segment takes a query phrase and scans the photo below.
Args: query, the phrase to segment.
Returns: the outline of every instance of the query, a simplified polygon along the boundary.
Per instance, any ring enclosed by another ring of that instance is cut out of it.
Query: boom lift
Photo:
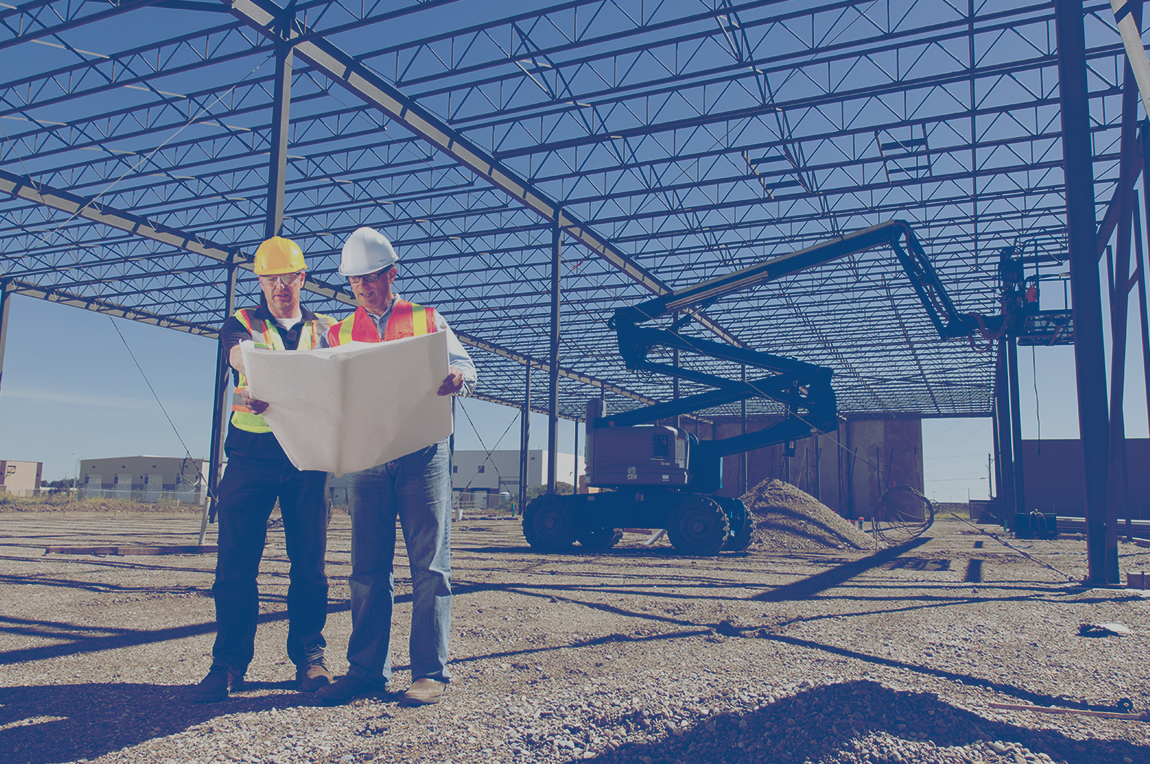
[[[523,511],[523,533],[534,551],[549,553],[567,551],[575,541],[590,549],[610,549],[621,537],[621,527],[665,528],[674,548],[683,554],[714,555],[722,549],[743,551],[751,540],[752,524],[742,500],[710,495],[722,486],[721,465],[724,457],[837,429],[837,411],[831,369],[794,359],[714,341],[682,336],[679,331],[692,316],[725,296],[883,245],[892,247],[942,340],[979,333],[988,336],[1019,332],[1024,325],[1026,301],[1021,279],[1009,287],[1003,275],[1003,315],[990,318],[957,312],[909,224],[892,220],[631,306],[617,309],[609,324],[616,332],[620,353],[627,367],[689,380],[714,389],[683,398],[615,414],[609,413],[600,399],[588,401],[586,418],[587,482],[600,493],[540,496]],[[761,396],[785,404],[787,417],[759,431],[705,442],[678,427],[653,424],[673,417]],[[658,346],[761,370],[765,375],[754,381],[734,380],[647,359]],[[645,327],[644,323],[675,312],[690,310],[667,329]]]

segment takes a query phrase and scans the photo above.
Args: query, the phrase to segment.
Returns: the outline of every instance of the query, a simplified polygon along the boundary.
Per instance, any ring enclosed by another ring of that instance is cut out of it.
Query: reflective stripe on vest
[[[335,347],[352,341],[369,342],[373,343],[429,334],[436,331],[434,309],[398,299],[394,302],[384,330],[384,337],[380,337],[375,319],[361,306],[349,317],[330,327],[327,336],[329,346]]]
[[[233,391],[231,424],[246,431],[256,433],[266,433],[272,431],[263,416],[254,413],[242,398],[247,386],[246,376],[241,373]],[[255,310],[239,309],[234,315],[249,332],[256,348],[280,350],[286,350],[279,332],[255,315]],[[331,317],[315,313],[315,320],[304,322],[297,350],[310,350],[318,346],[320,336],[332,323]]]

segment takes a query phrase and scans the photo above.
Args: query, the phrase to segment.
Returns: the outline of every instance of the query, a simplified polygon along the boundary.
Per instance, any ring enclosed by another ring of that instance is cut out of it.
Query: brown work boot
[[[330,684],[334,679],[332,674],[327,668],[323,658],[319,658],[309,662],[305,665],[297,667],[297,681],[302,691],[307,692],[315,692],[321,688]]]
[[[243,684],[243,675],[235,673],[226,667],[213,665],[204,679],[192,689],[191,698],[192,702],[217,702],[227,699],[231,691],[240,689]]]
[[[318,689],[315,694],[317,702],[323,705],[332,706],[345,704],[356,698],[375,693],[386,692],[386,688],[381,688],[364,678],[352,674],[348,674],[331,683]]]
[[[428,705],[438,703],[444,694],[446,683],[435,679],[425,677],[415,681],[403,696],[403,704],[411,706],[418,705]]]

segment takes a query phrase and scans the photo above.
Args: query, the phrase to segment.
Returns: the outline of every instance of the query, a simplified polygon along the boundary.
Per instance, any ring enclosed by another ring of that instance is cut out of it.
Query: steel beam
[[[571,237],[640,285],[656,295],[669,293],[669,287],[577,216],[570,212],[492,154],[451,127],[447,122],[421,106],[364,64],[297,21],[285,35],[302,58],[372,107],[378,109],[410,131],[543,218],[557,225]],[[285,10],[269,0],[220,0],[239,18],[270,39],[281,40],[275,29],[276,22]],[[732,334],[704,315],[700,315],[695,320],[731,344],[742,344]]]
[[[237,249],[224,246],[210,240],[95,201],[0,169],[0,191],[21,199],[45,206],[184,251],[250,271],[252,267],[251,256]],[[100,312],[208,336],[215,336],[218,327],[199,327],[102,301],[68,294],[20,281],[13,281],[15,291]],[[456,330],[457,335],[462,342],[522,364],[534,364],[542,368],[549,368],[550,364]],[[651,398],[568,368],[559,368],[560,376],[603,389],[648,405],[657,401]],[[342,291],[309,278],[303,287],[305,291],[355,307],[355,300]]]
[[[99,298],[87,297],[62,290],[46,287],[11,278],[8,282],[9,291],[40,299],[161,327],[179,330],[192,334],[213,337],[218,333],[218,328],[194,323],[178,321],[165,315],[161,315],[138,309],[124,307]]]
[[[235,257],[242,257],[237,249],[220,245],[195,235],[101,203],[92,199],[67,192],[33,180],[0,169],[0,191],[15,197],[61,211],[72,217],[78,217],[182,250],[221,262],[228,262]]]

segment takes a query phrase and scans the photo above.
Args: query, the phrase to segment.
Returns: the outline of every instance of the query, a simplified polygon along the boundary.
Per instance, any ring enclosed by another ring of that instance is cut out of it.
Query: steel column
[[[271,148],[268,173],[268,194],[266,206],[265,237],[270,238],[281,234],[284,212],[288,138],[290,130],[290,118],[291,85],[293,62],[293,49],[288,43],[280,43],[276,49],[276,69],[272,109],[271,132]]]
[[[1119,208],[1116,248],[1112,256],[1109,249],[1107,265],[1110,272],[1111,368],[1110,378],[1109,459],[1107,481],[1106,542],[1106,575],[1111,582],[1119,582],[1120,574],[1117,547],[1119,504],[1129,506],[1128,485],[1126,479],[1126,442],[1123,410],[1130,289],[1131,234],[1133,210],[1136,204],[1134,185],[1138,172],[1132,158],[1139,154],[1140,145],[1137,133],[1138,90],[1128,58],[1124,72],[1122,100],[1122,126],[1120,144]],[[1136,21],[1140,24],[1142,4],[1135,2],[1132,7]]]
[[[573,420],[574,428],[573,475],[573,489],[574,493],[579,493],[579,465],[578,461],[579,451],[579,419]]]
[[[216,501],[216,490],[221,474],[224,457],[223,443],[231,407],[227,399],[231,369],[229,360],[223,349],[222,340],[217,345],[217,361],[214,382],[214,393],[213,414],[209,458],[209,473],[207,477],[208,504],[205,508],[201,524],[200,543],[203,543],[207,521],[213,521],[217,510]],[[236,264],[229,263],[226,273],[224,314],[221,318],[221,325],[235,311],[236,283]]]
[[[524,366],[525,378],[524,396],[521,411],[521,432],[520,455],[519,484],[519,509],[521,516],[526,506],[528,485],[529,450],[531,374],[531,365]]]
[[[562,231],[557,222],[552,228],[551,318],[550,325],[550,353],[548,414],[549,418],[548,441],[548,493],[554,494],[556,490],[557,476],[558,436],[558,393],[560,340],[561,290],[561,245]]]
[[[1086,74],[1085,36],[1082,0],[1056,0],[1056,37],[1059,56],[1059,89],[1064,161],[1073,318],[1075,327],[1075,357],[1080,431],[1085,461],[1085,512],[1087,531],[1088,581],[1093,584],[1107,584],[1105,524],[1109,428],[1106,400],[1106,375],[1095,213],[1095,197]]]
[[[8,286],[8,282],[0,282],[0,384],[2,386],[3,366],[6,344],[6,333],[9,320],[10,304],[11,304]]]
[[[1014,337],[1005,340],[1009,381],[1010,413],[1014,516],[1027,513],[1024,488],[1024,463],[1022,451],[1022,438],[1020,392],[1017,343]]]
[[[995,418],[996,422],[995,443],[997,452],[998,504],[1004,529],[1013,529],[1016,509],[1013,452],[1012,421],[1006,339],[1002,337],[997,343],[995,386]]]
[[[1003,493],[1002,454],[1000,444],[1000,419],[998,411],[998,385],[997,362],[996,364],[994,398],[992,405],[992,453],[988,466],[988,480],[994,479],[988,487],[988,498],[994,500],[995,510],[998,516],[999,524],[1005,526],[1005,497]]]
[[[1117,531],[1120,505],[1126,508],[1127,534],[1129,542],[1131,528],[1129,487],[1126,470],[1126,442],[1123,407],[1128,319],[1128,304],[1132,282],[1129,272],[1130,248],[1129,217],[1124,216],[1120,223],[1118,249],[1125,247],[1127,255],[1116,265],[1113,250],[1108,247],[1106,260],[1110,300],[1111,335],[1112,339],[1110,375],[1110,449],[1108,471],[1107,540],[1106,574],[1113,580],[1120,577],[1117,555]],[[1124,265],[1128,273],[1124,278],[1119,270]],[[1122,205],[1127,213],[1132,209],[1132,205]]]
[[[749,489],[749,477],[748,473],[749,463],[749,453],[744,450],[739,454],[740,472],[739,492],[740,496],[746,494]],[[747,401],[745,397],[741,402],[741,436],[747,435]],[[745,364],[741,368],[741,382],[746,383],[747,374]]]
[[[1139,299],[1139,307],[1143,362],[1144,384],[1147,405],[1148,419],[1150,419],[1150,314],[1148,312],[1147,277],[1148,260],[1142,246],[1142,226],[1138,206],[1134,206],[1135,243],[1138,265],[1137,272]],[[1146,206],[1148,220],[1150,220],[1150,176],[1143,172],[1144,184],[1143,202]],[[1146,141],[1150,136],[1144,131],[1142,140]]]

